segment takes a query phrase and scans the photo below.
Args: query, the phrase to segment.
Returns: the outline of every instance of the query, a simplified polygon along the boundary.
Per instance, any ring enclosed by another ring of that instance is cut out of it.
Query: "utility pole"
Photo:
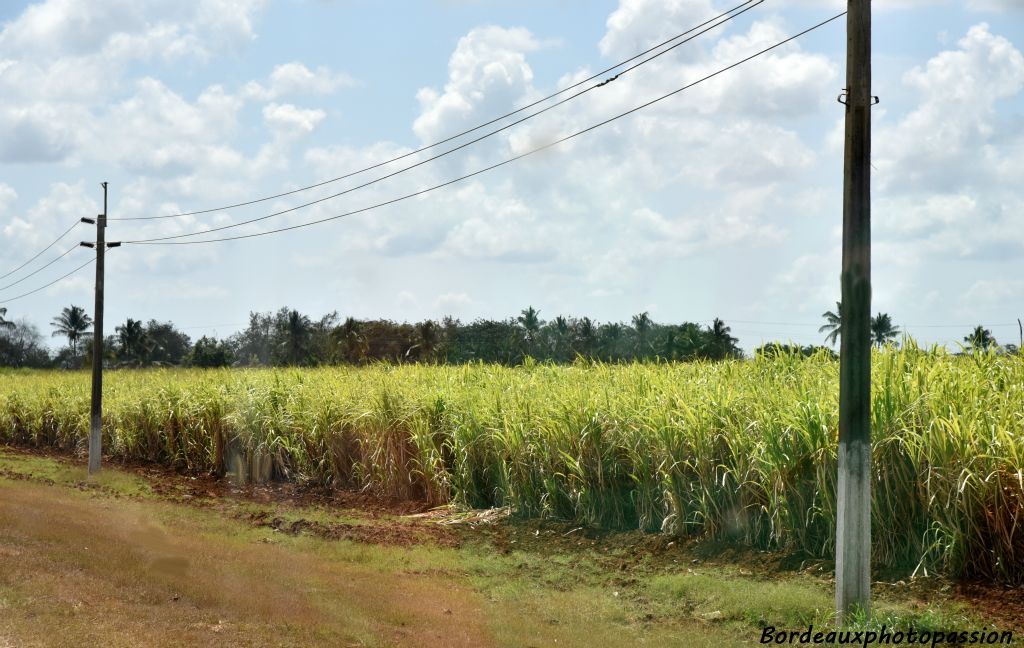
[[[92,353],[92,382],[88,471],[90,475],[95,474],[100,471],[102,448],[102,380],[103,334],[104,284],[104,265],[106,244],[105,233],[107,214],[107,182],[103,182],[104,204],[103,213],[98,216],[96,222],[96,240],[95,244],[96,256],[95,298],[94,315],[94,337]]]
[[[871,286],[870,183],[871,127],[870,108],[877,100],[871,96],[871,23],[870,0],[848,0],[847,27],[847,83],[845,105],[845,135],[841,293],[842,309],[840,360],[840,382],[836,556],[836,610],[841,623],[856,609],[868,614],[870,599],[871,475],[870,409],[871,350],[870,329]]]

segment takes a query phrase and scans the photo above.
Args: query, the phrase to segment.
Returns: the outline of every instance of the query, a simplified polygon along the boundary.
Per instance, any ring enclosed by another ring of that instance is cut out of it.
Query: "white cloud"
[[[87,127],[92,120],[90,115],[79,110],[65,111],[54,105],[43,103],[23,106],[7,105],[0,108],[0,162],[23,163],[53,162],[62,160],[81,145],[83,139],[82,128]]]
[[[278,104],[274,103],[264,107],[262,113],[265,121],[272,130],[287,134],[306,134],[312,132],[322,121],[327,116],[323,110],[315,109],[302,109],[290,104]]]
[[[136,173],[169,174],[186,174],[201,166],[209,168],[237,168],[243,158],[226,143],[237,126],[237,116],[242,103],[237,97],[226,94],[220,86],[207,87],[192,104],[156,79],[144,78],[137,82],[135,95],[111,107],[107,117],[108,135],[102,139],[104,146],[100,147],[100,134],[94,133],[97,151]]]
[[[449,79],[442,93],[430,88],[422,88],[417,95],[422,112],[413,125],[413,130],[422,141],[435,141],[462,129],[506,112],[526,95],[530,94],[533,75],[524,55],[542,46],[526,29],[489,26],[474,29],[461,38],[449,61]]]
[[[20,252],[16,254],[12,250],[24,248],[30,249],[47,245],[58,235],[82,217],[95,215],[100,208],[96,198],[100,192],[87,192],[83,183],[70,184],[59,182],[51,185],[49,193],[38,201],[23,214],[16,214],[1,230],[11,257],[22,256]],[[74,245],[75,239],[69,238],[69,245]]]
[[[969,8],[980,11],[994,11],[998,12],[1012,10],[1020,10],[1024,9],[1024,2],[1021,0],[968,0],[967,5]]]
[[[997,130],[996,107],[1000,101],[1019,95],[1024,87],[1024,55],[1006,38],[992,34],[985,23],[971,28],[955,50],[945,51],[930,59],[925,66],[912,69],[904,77],[904,83],[918,94],[920,105],[898,122],[880,128],[876,134],[875,161],[882,188],[892,191],[934,190],[943,191],[969,186],[1001,185],[1012,179],[1006,173],[1009,166],[1018,168],[1024,157],[1017,159],[1015,164],[1006,165],[1005,152],[1012,144]]]
[[[599,45],[601,52],[604,56],[619,59],[631,56],[707,20],[717,14],[708,0],[621,0],[618,7],[606,21],[607,30]]]
[[[799,256],[791,262],[786,270],[772,280],[766,290],[776,304],[781,302],[787,311],[805,316],[817,316],[823,306],[830,309],[839,298],[840,282],[841,249],[837,246],[825,252],[807,253]]]
[[[0,50],[50,58],[103,55],[115,62],[178,54],[208,58],[215,48],[233,47],[251,41],[255,36],[253,20],[262,10],[266,0],[201,0],[184,4],[175,0],[109,0],[85,3],[74,0],[47,0],[30,6],[15,19],[5,24],[0,32]]]
[[[17,192],[7,184],[0,182],[0,214],[6,212],[8,207],[16,201],[18,196]]]
[[[938,194],[928,196],[924,201],[884,199],[876,207],[876,219],[882,232],[889,232],[902,237],[913,236],[917,237],[931,235],[942,229],[966,220],[970,220],[977,210],[977,201],[970,196],[962,194]]]
[[[836,76],[836,66],[820,55],[807,54],[794,46],[764,59],[764,67],[747,80],[721,79],[724,88],[709,90],[703,98],[660,105],[554,150],[515,163],[513,175],[489,175],[467,188],[446,190],[430,197],[430,219],[409,216],[361,226],[350,223],[347,244],[393,255],[430,252],[454,258],[500,260],[524,264],[556,263],[562,273],[594,264],[577,251],[616,245],[637,246],[639,252],[603,262],[605,268],[628,263],[636,267],[663,253],[679,259],[706,245],[758,245],[779,240],[782,230],[771,222],[773,210],[786,211],[784,192],[777,185],[797,180],[816,163],[816,154],[796,132],[771,123],[772,115],[792,97],[816,94]],[[461,39],[449,62],[449,82],[443,91],[420,90],[421,113],[413,127],[420,140],[433,140],[538,97],[526,55],[541,46],[526,30],[476,29]],[[468,172],[591,124],[664,91],[664,77],[690,80],[784,33],[776,23],[755,23],[749,30],[714,48],[698,64],[666,57],[657,71],[624,77],[604,90],[515,129],[423,171],[422,180],[405,182],[420,188]],[[649,199],[652,191],[691,189],[697,197],[671,223],[675,235],[648,241],[640,221],[630,230],[630,220],[614,222],[616,214],[659,214]],[[386,153],[368,156],[353,150],[319,149],[307,153],[307,161],[328,166],[321,175],[333,176],[388,157]],[[731,198],[708,200],[702,193],[710,186],[734,189]],[[743,84],[756,86],[749,96],[737,97]],[[731,112],[734,120],[721,120],[722,112]],[[685,232],[693,230],[694,241],[685,240]],[[353,159],[349,164],[336,164],[337,159]],[[813,111],[821,99],[809,102]],[[391,197],[403,191],[394,187]]]
[[[453,201],[462,216],[449,233],[442,248],[442,252],[449,252],[469,258],[524,262],[540,262],[554,259],[557,255],[555,228],[539,219],[535,211],[521,200],[511,196],[499,197],[493,193],[488,193],[481,184],[475,184],[458,191]]]
[[[21,14],[0,27],[0,95],[5,99],[0,111],[0,161],[21,162],[79,161],[78,155],[102,137],[104,145],[121,133],[121,128],[103,128],[110,111],[119,119],[124,102],[111,109],[112,97],[123,96],[130,63],[172,62],[185,57],[198,62],[209,61],[215,54],[247,44],[255,38],[253,21],[262,9],[265,0],[200,0],[186,4],[172,0],[108,0],[84,3],[72,0],[48,0],[28,6]],[[174,146],[162,145],[159,153],[144,151],[149,159],[138,167],[167,166],[183,155],[172,150]],[[232,120],[234,111],[223,103],[209,106],[208,120],[220,112]],[[146,94],[145,79],[141,88],[133,82],[127,88]]]
[[[271,101],[288,95],[328,95],[343,87],[354,85],[354,80],[346,74],[334,72],[325,66],[320,66],[314,72],[298,61],[275,66],[269,77],[269,83],[265,86],[255,81],[248,82],[241,91],[244,97],[261,101]]]
[[[971,27],[954,48],[938,53],[924,64],[908,71],[902,79],[919,104],[897,121],[884,120],[876,132],[875,161],[878,171],[876,208],[879,238],[900,254],[914,254],[926,268],[957,258],[1002,263],[1024,260],[1024,201],[1019,192],[1019,170],[1024,163],[1024,131],[1010,127],[999,112],[1002,103],[1024,95],[1024,56],[1007,38],[993,34],[985,23]]]
[[[1007,304],[1019,304],[1024,302],[1024,280],[1016,279],[995,279],[993,280],[980,280],[973,283],[964,295],[963,303],[967,306],[976,306],[980,307],[995,306],[1003,306]]]

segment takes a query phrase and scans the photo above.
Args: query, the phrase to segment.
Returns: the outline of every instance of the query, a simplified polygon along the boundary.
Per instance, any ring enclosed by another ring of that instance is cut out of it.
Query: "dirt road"
[[[167,505],[88,497],[61,487],[23,483],[4,483],[0,505],[0,612],[0,644],[69,646],[98,645],[200,646],[205,645],[370,645],[480,647],[492,645],[476,596],[454,580],[438,575],[384,573],[370,565],[330,561],[287,547],[253,540],[247,532],[190,515],[174,515]]]

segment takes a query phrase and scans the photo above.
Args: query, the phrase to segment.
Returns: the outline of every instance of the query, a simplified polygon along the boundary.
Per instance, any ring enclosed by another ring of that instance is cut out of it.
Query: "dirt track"
[[[323,560],[273,544],[256,542],[184,515],[171,525],[153,515],[154,504],[91,498],[58,487],[23,483],[3,486],[0,515],[0,610],[17,600],[19,612],[0,615],[0,644],[69,646],[90,645],[310,645],[487,646],[493,644],[482,623],[479,603],[469,590],[442,576],[418,574],[393,575],[362,566]],[[60,635],[48,635],[46,628],[59,629]]]

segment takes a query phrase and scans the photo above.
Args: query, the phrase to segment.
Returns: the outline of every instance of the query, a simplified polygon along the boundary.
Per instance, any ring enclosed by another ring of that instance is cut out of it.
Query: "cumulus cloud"
[[[0,108],[0,162],[26,163],[52,162],[61,160],[78,147],[82,139],[80,131],[66,113],[59,111],[57,107],[45,103],[21,107],[9,105]],[[74,113],[85,119],[87,124],[90,120],[88,115],[82,115],[79,110]]]
[[[416,94],[422,110],[413,125],[414,133],[423,141],[435,141],[462,129],[501,114],[531,93],[533,73],[526,61],[526,54],[542,46],[527,29],[490,26],[473,29],[460,39],[448,63],[449,79],[442,92],[431,88],[423,88]]]
[[[1011,179],[1006,173],[1008,166],[999,150],[1008,144],[997,128],[996,106],[1000,101],[1019,95],[1024,87],[1024,55],[1006,38],[993,34],[987,24],[973,26],[958,43],[957,49],[945,51],[930,59],[925,66],[912,68],[904,77],[904,83],[915,92],[920,101],[919,106],[897,122],[879,129],[875,157],[882,188],[894,191],[932,190],[943,191],[953,188],[1003,183]]]
[[[607,30],[599,44],[602,55],[618,59],[631,56],[707,20],[717,14],[709,0],[621,0],[618,7],[606,20]]]
[[[302,109],[290,104],[279,104],[273,103],[264,107],[262,113],[265,121],[271,129],[279,133],[292,134],[306,134],[312,132],[322,121],[327,116],[323,110],[315,109]]]
[[[156,79],[144,78],[136,83],[136,93],[111,107],[106,117],[110,135],[106,140],[106,147],[96,147],[122,166],[137,173],[166,174],[188,173],[196,167],[208,165],[237,166],[242,157],[225,143],[237,125],[237,114],[243,102],[216,86],[208,87],[191,103]]]
[[[699,97],[666,102],[556,149],[515,163],[514,173],[483,176],[469,188],[446,190],[430,197],[431,221],[401,219],[401,230],[381,224],[383,231],[349,238],[389,254],[428,253],[457,258],[555,265],[561,273],[588,267],[592,282],[604,281],[604,273],[623,278],[625,266],[642,267],[661,254],[676,259],[720,245],[760,245],[778,241],[784,229],[772,221],[787,208],[782,184],[797,182],[817,162],[817,153],[796,131],[775,124],[777,113],[812,114],[831,93],[837,66],[824,56],[804,52],[795,44],[761,60],[762,67],[741,78],[721,77]],[[756,21],[747,29],[714,42],[695,57],[665,57],[641,74],[628,75],[580,101],[519,126],[427,169],[414,186],[422,187],[535,148],[664,92],[667,81],[677,87],[784,37],[787,32],[778,21]],[[476,28],[460,40],[449,62],[449,80],[443,91],[423,88],[418,95],[422,109],[413,130],[421,141],[435,140],[536,98],[543,92],[535,86],[528,56],[542,46],[526,29]],[[669,188],[694,195],[680,211],[667,212],[659,207],[658,193]],[[636,251],[605,258],[587,251],[613,242]],[[612,43],[628,25],[611,22],[607,42]],[[728,188],[732,195],[708,197],[707,187]],[[306,158],[323,162],[330,157],[321,149]],[[586,73],[582,71],[561,78],[560,86]],[[787,108],[792,103],[805,104],[798,111]],[[359,167],[355,163],[343,166],[346,172]],[[692,6],[679,20],[695,14]]]
[[[558,228],[542,221],[534,209],[515,197],[488,193],[481,185],[477,184],[459,191],[456,200],[464,216],[451,230],[444,244],[443,251],[466,257],[530,263],[552,260],[558,256],[555,232]]]
[[[49,193],[40,199],[23,213],[16,213],[13,217],[2,229],[3,238],[9,251],[19,247],[30,249],[47,245],[58,235],[86,214],[95,214],[99,208],[95,195],[90,195],[81,182],[73,184],[59,182],[51,185]],[[0,201],[5,197],[13,201],[13,190],[6,191],[0,188]]]
[[[0,214],[5,213],[10,205],[12,205],[17,200],[18,194],[12,187],[4,183],[0,182]]]
[[[826,251],[805,253],[798,256],[780,273],[769,281],[766,292],[776,304],[781,303],[792,312],[815,317],[824,310],[833,306],[834,302],[839,299],[840,287],[839,280],[841,265],[841,247],[835,246]]]
[[[879,238],[899,254],[911,254],[922,267],[952,259],[966,259],[996,263],[1012,263],[1024,258],[1024,201],[1019,194],[1017,177],[1024,162],[1024,131],[1009,127],[1001,116],[1001,105],[1024,94],[1024,56],[1007,38],[993,33],[987,24],[973,25],[954,47],[909,70],[902,78],[917,104],[898,120],[884,120],[876,131],[875,162],[879,188],[876,209]]]
[[[1013,10],[1020,10],[1024,9],[1024,3],[1019,0],[968,0],[967,5],[969,8],[980,11],[994,11],[999,12]]]
[[[271,101],[285,96],[296,95],[330,95],[339,88],[354,85],[354,80],[346,74],[333,72],[329,67],[321,66],[314,71],[299,62],[291,62],[276,66],[270,75],[266,86],[254,81],[248,82],[241,92],[244,97],[261,101]]]
[[[84,3],[73,0],[48,0],[32,5],[0,28],[0,93],[5,100],[0,112],[0,162],[50,162],[76,159],[76,154],[96,141],[107,116],[111,96],[123,95],[125,76],[132,62],[167,62],[183,58],[206,62],[216,52],[238,47],[255,39],[254,20],[264,6],[264,0],[200,0],[188,4],[167,0],[112,0]],[[120,133],[120,129],[105,130],[104,142]],[[128,87],[129,92],[137,87],[133,82]]]
[[[174,0],[112,0],[84,3],[73,0],[47,0],[29,6],[20,16],[5,24],[0,36],[0,51],[30,53],[35,57],[61,57],[89,55],[119,55],[125,59],[146,59],[157,53],[164,55],[186,54],[203,57],[210,55],[210,47],[229,47],[250,41],[255,37],[254,20],[265,4],[265,0],[201,0],[189,3],[181,3]]]
[[[999,305],[1009,303],[1021,303],[1024,299],[1024,280],[1014,279],[999,279],[991,280],[987,279],[977,281],[971,285],[964,295],[964,301],[971,304],[986,305]]]

